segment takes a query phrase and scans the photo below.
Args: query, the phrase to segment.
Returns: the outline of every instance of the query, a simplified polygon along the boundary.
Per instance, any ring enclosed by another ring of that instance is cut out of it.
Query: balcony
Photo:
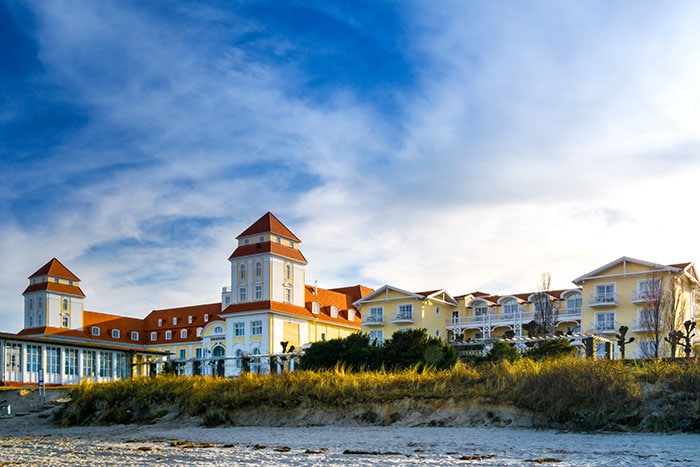
[[[617,293],[598,293],[596,294],[592,294],[589,296],[588,305],[593,308],[600,307],[610,307],[617,306],[619,302],[619,297]]]
[[[638,319],[631,322],[630,327],[630,331],[638,333],[650,332],[654,332],[656,326],[652,320],[642,320]],[[661,332],[661,329],[658,330]]]
[[[642,304],[649,301],[649,293],[644,291],[636,290],[631,293],[631,299],[632,303],[637,304]]]
[[[384,323],[384,319],[383,315],[370,315],[362,318],[362,325],[370,326],[374,326],[383,325]]]
[[[580,321],[582,317],[582,309],[579,307],[573,307],[571,308],[565,308],[559,309],[557,318],[557,322]]]
[[[401,312],[402,313],[397,313],[393,314],[391,318],[391,322],[396,324],[405,323],[412,323],[414,322],[413,313]]]
[[[593,328],[593,332],[597,334],[617,334],[619,326],[617,322],[603,322],[599,323],[595,323]]]

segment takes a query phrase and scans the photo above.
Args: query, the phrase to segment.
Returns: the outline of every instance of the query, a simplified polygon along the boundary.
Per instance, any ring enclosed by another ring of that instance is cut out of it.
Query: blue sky
[[[309,263],[306,280],[327,287],[361,283],[374,287],[386,283],[414,291],[445,287],[455,295],[478,289],[500,294],[534,290],[541,272],[551,271],[555,287],[569,287],[571,279],[623,255],[664,263],[698,260],[696,190],[700,166],[700,4],[693,1],[508,1],[196,2],[58,1],[0,1],[0,316],[5,332],[22,328],[22,293],[29,275],[55,255],[83,280],[87,309],[143,316],[152,309],[216,301],[229,276],[227,259],[239,233],[266,211],[273,211],[300,239]]]

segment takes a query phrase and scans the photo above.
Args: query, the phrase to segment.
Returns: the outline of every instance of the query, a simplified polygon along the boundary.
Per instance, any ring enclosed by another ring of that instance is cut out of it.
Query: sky
[[[554,288],[572,288],[571,280],[623,255],[664,264],[700,260],[696,188],[700,173],[700,3],[695,1],[377,1],[155,1],[0,0],[0,331],[15,332],[23,327],[23,293],[29,275],[55,256],[82,280],[86,309],[142,317],[153,309],[216,302],[230,279],[228,259],[242,230],[270,210],[301,239],[307,261],[307,282],[326,288],[357,284],[378,287],[386,283],[412,292],[444,288],[454,296],[477,290],[501,294],[535,291],[542,272],[550,272]]]

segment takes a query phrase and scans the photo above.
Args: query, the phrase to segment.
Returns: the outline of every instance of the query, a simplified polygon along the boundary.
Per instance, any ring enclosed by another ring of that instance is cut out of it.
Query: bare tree
[[[640,312],[639,321],[639,326],[642,335],[639,340],[643,358],[658,358],[665,353],[662,348],[664,337],[682,326],[685,303],[682,291],[682,284],[678,283],[674,277],[657,272],[648,275],[644,289],[640,291],[643,302],[643,307]],[[674,344],[670,350],[675,353],[676,346]]]
[[[550,294],[551,288],[551,273],[542,273],[540,280],[537,287],[537,291],[533,297],[533,301],[535,316],[535,320],[541,327],[546,335],[550,335],[554,334],[558,321],[558,305]]]

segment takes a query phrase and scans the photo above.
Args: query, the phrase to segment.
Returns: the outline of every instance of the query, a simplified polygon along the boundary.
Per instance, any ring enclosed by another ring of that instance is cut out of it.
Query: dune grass
[[[226,412],[239,409],[317,407],[340,408],[372,403],[422,399],[509,404],[530,412],[543,425],[585,430],[602,429],[634,429],[658,431],[700,431],[700,368],[696,360],[629,362],[561,358],[554,360],[533,361],[525,358],[514,362],[487,363],[474,366],[459,363],[451,370],[422,370],[351,372],[341,367],[328,371],[303,371],[267,376],[247,374],[234,379],[166,376],[128,380],[105,384],[84,383],[71,390],[71,403],[57,416],[60,423],[69,424],[150,422],[173,410],[181,414],[204,417],[213,411]]]

